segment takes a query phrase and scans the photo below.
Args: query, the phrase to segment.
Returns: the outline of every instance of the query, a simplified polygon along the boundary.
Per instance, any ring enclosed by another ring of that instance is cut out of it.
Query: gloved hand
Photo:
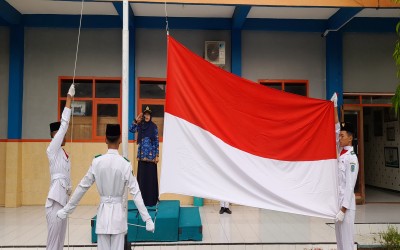
[[[74,84],[71,84],[70,89],[69,87],[68,95],[71,95],[69,96],[74,97],[75,93],[75,88]]]
[[[341,209],[337,214],[335,218],[335,221],[338,222],[342,222],[344,220],[345,214]]]
[[[146,223],[146,231],[148,231],[154,233],[155,227],[155,226],[151,218],[147,220]]]
[[[67,213],[63,210],[65,209],[59,209],[61,210],[57,211],[57,218],[61,219],[63,219],[61,220],[66,219],[67,215]]]
[[[331,100],[334,104],[334,107],[337,107],[337,103],[338,99],[337,94],[336,92],[332,95]]]

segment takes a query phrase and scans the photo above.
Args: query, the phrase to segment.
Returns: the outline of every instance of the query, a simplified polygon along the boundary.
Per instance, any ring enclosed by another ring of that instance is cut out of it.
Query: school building
[[[329,99],[333,92],[339,92],[344,119],[357,124],[356,150],[359,157],[360,169],[356,192],[358,203],[368,202],[368,189],[386,192],[400,192],[399,146],[400,142],[399,121],[391,110],[391,99],[399,82],[392,56],[397,38],[395,30],[400,16],[400,6],[389,0],[333,0],[329,1],[263,0],[184,0],[166,1],[144,0],[139,2],[130,2],[129,27],[129,122],[148,105],[152,109],[160,133],[160,148],[162,152],[162,133],[166,84],[166,57],[167,51],[166,12],[170,35],[194,52],[227,71],[266,86],[314,98]],[[60,1],[56,0],[0,0],[0,206],[13,207],[44,204],[48,191],[50,180],[46,149],[50,140],[49,123],[58,120],[65,103],[67,90],[73,79],[81,5],[81,0]],[[75,80],[77,92],[73,110],[74,117],[69,129],[66,151],[70,153],[72,162],[72,181],[74,188],[86,172],[94,156],[107,150],[104,142],[105,124],[122,121],[122,87],[122,2],[85,0],[84,5]],[[134,134],[129,134],[129,158],[136,170],[136,147]],[[94,205],[99,202],[94,186],[83,199],[80,204]],[[179,199],[182,204],[192,204],[193,197],[163,194],[162,199]]]

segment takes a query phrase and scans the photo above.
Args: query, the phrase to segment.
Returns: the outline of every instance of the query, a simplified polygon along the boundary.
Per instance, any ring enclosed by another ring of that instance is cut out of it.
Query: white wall
[[[370,34],[364,33],[345,33],[343,39],[343,88],[345,92],[394,92],[398,83],[398,79],[396,79],[396,68],[392,56],[396,39],[395,32],[391,33],[374,33]]]
[[[0,139],[7,139],[8,114],[8,89],[9,81],[9,29],[4,27],[0,27]]]
[[[321,34],[317,33],[285,32],[242,31],[242,77],[256,82],[260,79],[300,79],[309,80],[309,97],[325,99],[325,87],[326,83],[325,76],[325,39],[321,38]]]
[[[372,111],[364,115],[364,125],[368,125],[368,131],[364,131],[364,140],[368,138],[365,142],[364,152],[365,158],[364,162],[365,176],[365,184],[388,189],[400,191],[400,168],[385,167],[384,147],[395,147],[399,148],[400,144],[399,121],[385,122],[382,119],[383,127],[383,136],[374,136],[374,110],[383,110],[383,108],[368,108]],[[395,127],[395,141],[387,141],[387,127]]]
[[[56,29],[34,28],[27,28],[25,32],[25,54],[23,108],[23,128],[22,137],[25,139],[48,138],[49,134],[48,124],[58,119],[57,114],[58,88],[58,76],[72,76],[73,74],[77,37],[78,31],[75,29]],[[81,36],[76,75],[81,76],[116,77],[121,77],[122,63],[122,34],[120,29],[82,29]]]

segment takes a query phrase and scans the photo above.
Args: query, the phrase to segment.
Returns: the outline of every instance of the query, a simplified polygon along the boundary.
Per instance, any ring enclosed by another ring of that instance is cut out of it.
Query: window
[[[166,85],[166,79],[154,78],[138,78],[138,98],[137,113],[140,114],[148,105],[152,113],[152,121],[157,125],[159,133],[159,137],[163,136],[164,115],[165,107]]]
[[[392,102],[391,100],[394,94],[392,93],[343,93],[343,100],[344,104],[350,105],[363,106],[377,106],[390,107],[392,106]]]
[[[279,90],[303,96],[308,96],[308,80],[259,80],[259,83],[265,86]]]
[[[80,140],[87,141],[100,140],[104,139],[106,124],[111,123],[117,123],[121,124],[121,78],[99,78],[84,77],[80,78],[75,78],[75,87],[76,91],[73,104],[72,102],[73,122],[73,128],[68,130],[67,134],[67,138],[70,138],[72,131],[73,140]],[[68,89],[72,83],[72,77],[59,77],[59,118],[65,106]]]

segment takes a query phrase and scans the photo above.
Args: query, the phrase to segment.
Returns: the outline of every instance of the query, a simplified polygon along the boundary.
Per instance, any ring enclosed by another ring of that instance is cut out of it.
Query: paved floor
[[[220,215],[218,205],[207,205],[199,208],[203,226],[203,242],[148,243],[139,243],[132,248],[140,250],[144,249],[161,250],[195,250],[211,249],[216,250],[245,249],[255,250],[268,249],[293,250],[324,249],[331,250],[336,249],[334,225],[332,220],[304,216],[241,206],[232,206],[233,213]],[[45,249],[47,231],[44,207],[40,206],[25,206],[18,208],[0,208],[0,249]],[[400,228],[400,204],[372,203],[364,205],[357,206],[356,219],[356,231],[355,240],[360,245],[373,245],[378,244],[378,233],[384,231],[390,223]],[[65,244],[70,246],[69,249],[96,249],[96,245],[91,243],[91,235],[90,220],[96,213],[96,206],[79,206],[71,216],[67,238]],[[370,195],[384,195],[374,192]]]

